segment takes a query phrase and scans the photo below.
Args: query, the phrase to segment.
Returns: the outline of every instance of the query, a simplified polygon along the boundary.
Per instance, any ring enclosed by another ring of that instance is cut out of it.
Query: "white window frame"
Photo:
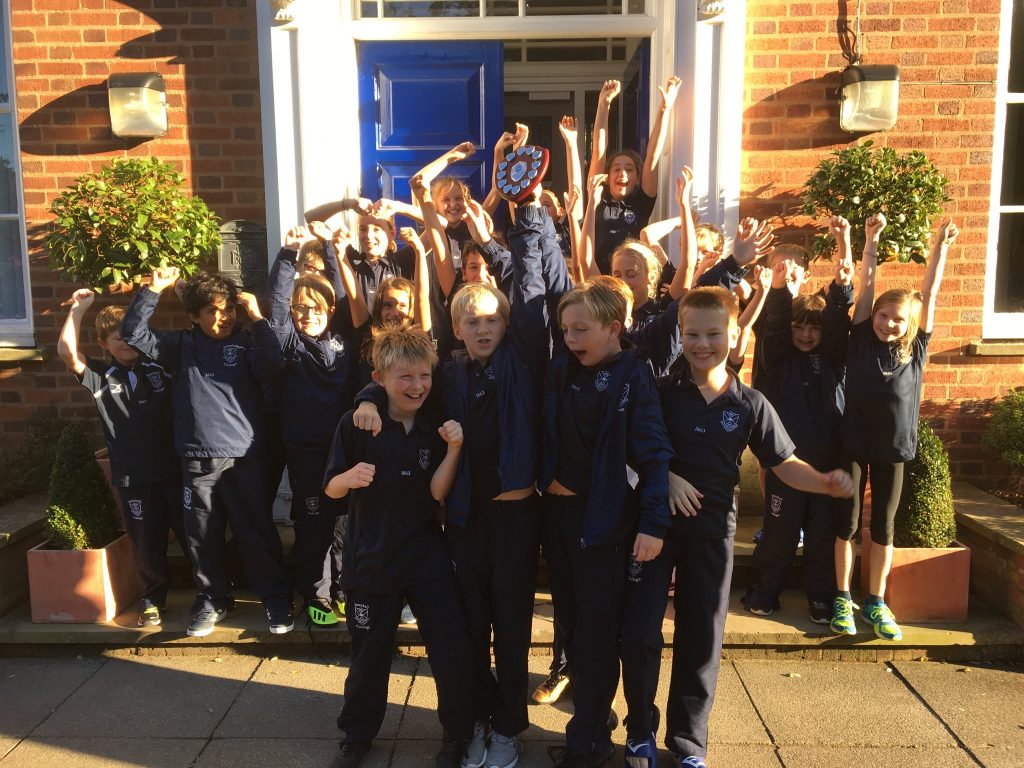
[[[22,278],[26,315],[25,319],[0,319],[0,347],[35,347],[32,297],[30,283],[23,182],[21,166],[21,155],[14,64],[10,0],[1,0],[5,24],[0,32],[4,37],[6,52],[5,60],[0,65],[6,67],[8,75],[8,102],[0,105],[0,115],[11,114],[13,156],[10,160],[13,166],[16,188],[16,197],[19,207],[15,213],[0,213],[0,221],[18,221],[22,263]]]
[[[1009,340],[1024,339],[1024,312],[995,312],[996,278],[1000,215],[1007,213],[1024,213],[1024,206],[1000,206],[1005,140],[1005,124],[1008,104],[1024,104],[1024,93],[1010,93],[1008,89],[1011,39],[1011,26],[1014,0],[1002,0],[1000,24],[998,68],[996,86],[996,103],[993,142],[989,224],[985,274],[984,305],[982,323],[982,335],[985,340]]]

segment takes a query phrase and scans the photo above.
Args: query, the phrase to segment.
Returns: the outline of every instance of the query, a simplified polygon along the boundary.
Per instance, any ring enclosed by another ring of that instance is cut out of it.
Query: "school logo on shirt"
[[[231,345],[226,345],[222,348],[223,362],[226,367],[233,367],[237,365],[246,347],[239,345],[229,344]]]
[[[630,209],[626,209],[623,214],[623,219],[626,223],[631,225],[636,222],[636,216],[635,212]]]
[[[343,343],[339,339],[331,337],[328,344],[331,350],[338,352],[343,351],[344,347]]]
[[[146,378],[150,385],[153,392],[156,393],[162,392],[164,388],[164,383],[162,374],[157,371],[146,372]]]
[[[629,564],[627,577],[630,582],[635,583],[639,583],[641,578],[643,564],[641,562],[631,555]]]
[[[610,371],[599,371],[596,376],[594,384],[596,389],[601,392],[606,390],[610,381]]]
[[[309,515],[318,515],[319,511],[319,499],[318,495],[313,497],[309,497],[305,499],[305,506]]]
[[[369,627],[369,607],[365,604],[354,604],[352,608],[354,612],[354,618],[357,627],[365,629]]]
[[[143,516],[143,507],[142,500],[138,499],[131,499],[128,501],[130,513],[133,519],[137,520],[141,520]]]
[[[774,493],[770,495],[770,508],[771,514],[775,517],[779,517],[783,506],[783,498],[779,495]]]
[[[192,506],[192,489],[186,486],[183,490],[183,505],[185,510],[190,510]]]
[[[421,469],[426,470],[429,468],[430,462],[430,449],[420,449],[418,462]]]
[[[119,383],[113,382],[108,385],[109,393],[113,395],[118,395],[122,393],[123,389],[123,385]]]
[[[736,412],[727,410],[722,412],[721,423],[722,426],[725,431],[731,433],[739,426],[740,418],[739,414]]]
[[[630,393],[630,385],[627,381],[623,387],[622,394],[619,401],[617,409],[618,412],[624,412],[628,404]]]
[[[493,369],[489,364],[484,370],[484,374],[488,380],[492,381],[497,380]]]

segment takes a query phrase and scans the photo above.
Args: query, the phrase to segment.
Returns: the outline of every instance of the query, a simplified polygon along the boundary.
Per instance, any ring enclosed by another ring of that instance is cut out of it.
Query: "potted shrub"
[[[879,244],[878,261],[925,262],[928,251],[928,240],[933,218],[941,214],[949,198],[944,191],[948,181],[923,153],[916,151],[902,154],[891,148],[874,148],[871,140],[837,151],[821,162],[802,190],[804,214],[817,218],[842,216],[851,223],[851,241],[854,257],[859,259],[864,243],[864,221],[875,212],[884,212],[888,222]],[[813,256],[830,256],[836,248],[835,238],[825,231],[816,235],[811,248]]]
[[[186,276],[192,274],[203,260],[213,255],[220,246],[219,219],[200,198],[186,194],[181,188],[184,178],[174,167],[155,158],[130,158],[115,161],[98,172],[82,175],[52,202],[50,210],[55,217],[52,230],[46,239],[51,267],[90,287],[101,288],[131,282],[151,273],[156,267],[176,267]]]
[[[956,530],[948,456],[941,440],[926,421],[920,421],[917,456],[906,464],[900,505],[896,513],[892,570],[887,581],[885,598],[898,620],[912,622],[964,622],[967,616],[970,563],[970,550],[955,541]],[[868,592],[869,546],[862,546],[861,582],[864,593]],[[864,531],[864,545],[870,539],[870,531]]]
[[[94,456],[94,452],[82,426],[74,421],[62,431],[51,476],[46,525],[47,540],[27,553],[31,611],[33,622],[84,623],[109,621],[139,598],[142,588],[135,569],[131,541],[120,531],[120,521],[111,491]]]

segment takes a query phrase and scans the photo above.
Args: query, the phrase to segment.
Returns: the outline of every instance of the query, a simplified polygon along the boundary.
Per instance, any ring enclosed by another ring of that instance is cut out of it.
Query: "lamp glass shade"
[[[141,85],[117,85],[111,84],[108,88],[108,98],[112,132],[117,137],[159,137],[167,133],[168,125],[166,95],[162,88],[158,89]]]
[[[895,67],[851,67],[842,74],[842,100],[840,116],[840,125],[843,130],[850,132],[871,132],[891,129],[895,124],[898,116],[899,74]]]

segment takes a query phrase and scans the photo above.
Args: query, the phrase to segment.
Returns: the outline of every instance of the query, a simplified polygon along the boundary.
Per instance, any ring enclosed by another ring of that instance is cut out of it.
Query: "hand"
[[[682,81],[679,77],[673,75],[668,80],[665,85],[658,88],[662,98],[663,109],[667,111],[672,109],[676,100]]]
[[[670,472],[669,477],[669,503],[673,514],[681,514],[685,517],[691,517],[696,516],[701,508],[699,500],[704,496],[695,487],[682,477]]]
[[[879,241],[881,233],[887,225],[885,215],[879,212],[868,218],[865,222],[865,240],[876,245]]]
[[[303,245],[313,239],[312,235],[307,231],[305,227],[297,226],[288,230],[285,237],[285,248],[297,251],[299,251]]]
[[[739,266],[745,266],[767,254],[771,247],[773,240],[773,228],[766,222],[759,222],[755,219],[749,217],[741,220],[738,226],[734,243],[734,258]]]
[[[854,483],[852,478],[846,471],[839,469],[835,469],[830,472],[825,474],[826,482],[826,494],[835,498],[851,498],[854,494]]]
[[[369,431],[374,436],[378,436],[382,428],[382,420],[376,405],[369,401],[365,401],[360,403],[353,413],[353,424],[355,428],[365,431]]]
[[[576,118],[572,116],[563,116],[560,121],[559,126],[559,130],[566,144],[574,146],[576,145],[578,134],[578,124]]]
[[[239,291],[237,299],[238,303],[247,313],[252,320],[259,320],[263,318],[256,298],[253,294],[243,291]]]
[[[151,276],[150,288],[154,291],[159,293],[172,286],[177,282],[180,274],[179,270],[174,267],[161,267],[154,270]]]
[[[397,205],[395,201],[387,198],[381,198],[373,203],[371,216],[380,219],[391,219],[397,214]]]
[[[606,105],[610,105],[614,99],[618,96],[621,91],[621,82],[618,80],[608,80],[604,82],[597,101]]]
[[[832,216],[829,221],[829,231],[835,238],[837,242],[844,241],[849,242],[851,229],[848,221],[844,218],[840,216]]]
[[[959,235],[959,230],[952,219],[948,219],[939,229],[939,235],[942,245],[949,246],[953,244]]]
[[[93,303],[95,299],[95,292],[88,288],[83,288],[75,291],[70,298],[70,307],[71,311],[77,311],[85,312]]]
[[[774,271],[764,266],[758,265],[753,268],[753,280],[756,290],[766,291],[773,287],[774,277]]]
[[[572,189],[562,194],[565,205],[565,209],[568,216],[575,219],[579,219],[581,213],[576,209],[580,202],[581,192],[579,186],[573,185]]]
[[[685,165],[680,171],[680,175],[676,180],[676,199],[683,216],[689,211],[693,180],[693,170]]]
[[[425,185],[422,174],[418,173],[409,179],[409,186],[413,196],[422,201],[429,201],[429,188]]]
[[[603,196],[604,189],[608,179],[607,174],[599,173],[592,176],[588,179],[589,201],[589,205],[595,205]]]
[[[450,150],[449,155],[454,158],[454,161],[458,161],[463,160],[473,155],[476,150],[475,145],[470,141],[464,141],[454,147]]]
[[[506,131],[499,138],[495,144],[494,151],[494,156],[497,161],[501,161],[508,150],[510,150],[515,140],[515,135]]]
[[[693,282],[696,282],[698,278],[722,260],[723,255],[716,252],[711,252],[701,258],[694,270]]]
[[[466,202],[465,209],[462,219],[467,225],[471,236],[476,243],[480,245],[484,245],[492,239],[490,235],[485,212],[480,204],[477,201],[471,200]]]
[[[353,245],[353,240],[349,231],[344,228],[340,228],[334,232],[331,241],[334,247],[335,252],[338,258],[345,258],[346,256],[348,247]]]
[[[325,243],[333,240],[334,234],[330,228],[322,221],[313,221],[309,223],[309,228],[314,236]]]
[[[659,538],[646,534],[638,533],[636,537],[632,551],[632,555],[634,559],[640,562],[646,562],[655,559],[661,552],[663,545],[663,540]]]
[[[345,488],[350,489],[354,489],[367,487],[373,482],[375,471],[375,465],[364,462],[360,462],[349,469],[337,477],[340,477]]]
[[[771,288],[786,288],[789,282],[792,270],[792,263],[787,259],[779,259],[771,268]]]
[[[411,227],[402,227],[399,231],[400,236],[403,240],[414,248],[419,255],[425,253],[425,249],[419,235],[415,229]]]
[[[460,448],[463,443],[463,431],[459,422],[452,420],[447,420],[437,429],[440,435],[450,447]]]
[[[518,149],[526,144],[529,138],[529,128],[524,124],[516,123],[516,129],[513,142],[513,149]]]
[[[373,204],[371,200],[361,197],[357,197],[355,198],[350,198],[345,201],[348,210],[352,210],[362,215],[371,215],[373,211]]]

